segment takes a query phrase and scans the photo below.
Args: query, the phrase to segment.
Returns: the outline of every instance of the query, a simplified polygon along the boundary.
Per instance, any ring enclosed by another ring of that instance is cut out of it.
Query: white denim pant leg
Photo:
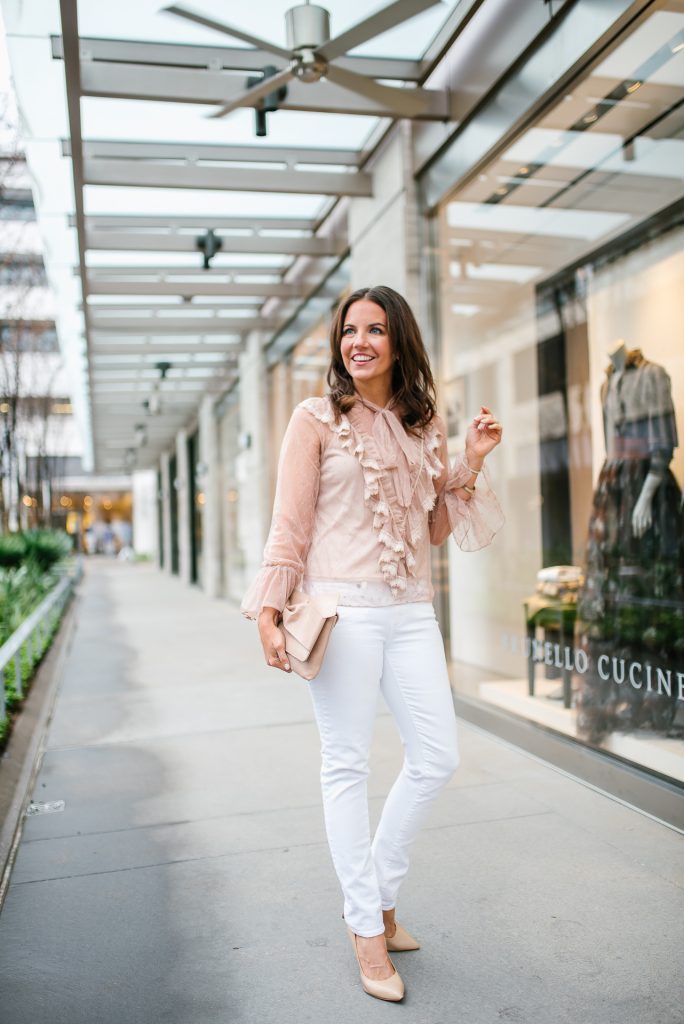
[[[321,783],[326,830],[333,861],[343,892],[345,920],[358,935],[371,936],[384,932],[382,910],[394,906],[400,884],[408,867],[408,849],[419,830],[430,805],[458,763],[456,724],[441,636],[432,604],[426,601],[378,608],[339,607],[339,620],[331,635],[322,670],[309,686],[321,740]],[[375,838],[371,846],[367,794],[368,758],[380,689],[398,725],[405,752],[404,763],[383,810]]]
[[[381,691],[398,726],[404,749],[404,761],[400,772],[385,802],[372,845],[372,852],[381,894],[382,910],[395,907],[400,886],[409,866],[409,848],[419,832],[438,793],[452,776],[459,764],[459,753],[455,713],[441,631],[431,602],[395,606],[395,624],[391,640],[385,647]]]

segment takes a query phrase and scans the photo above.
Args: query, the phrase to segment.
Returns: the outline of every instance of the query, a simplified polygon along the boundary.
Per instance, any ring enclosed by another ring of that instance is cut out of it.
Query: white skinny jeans
[[[325,823],[333,863],[343,891],[345,922],[360,936],[370,937],[384,932],[382,910],[394,908],[399,888],[409,866],[409,847],[419,831],[438,792],[451,777],[459,762],[456,721],[441,633],[431,601],[420,601],[381,607],[338,606],[339,618],[330,638],[322,669],[309,685],[321,741],[321,782]],[[371,844],[367,796],[368,758],[380,690],[397,723],[405,754],[402,768],[386,800],[375,835]]]

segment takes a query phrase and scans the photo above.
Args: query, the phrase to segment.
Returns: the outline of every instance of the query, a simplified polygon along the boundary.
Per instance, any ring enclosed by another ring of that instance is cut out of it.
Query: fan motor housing
[[[302,4],[289,9],[285,14],[288,48],[295,52],[302,50],[314,50],[321,46],[330,39],[330,14],[326,9],[312,4]]]

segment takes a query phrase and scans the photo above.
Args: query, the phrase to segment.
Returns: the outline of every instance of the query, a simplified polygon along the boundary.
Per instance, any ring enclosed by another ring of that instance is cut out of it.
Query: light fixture
[[[145,444],[147,440],[147,429],[145,423],[137,423],[134,427],[134,436],[135,444],[139,447]]]
[[[210,269],[211,260],[222,248],[222,239],[216,235],[213,229],[208,229],[205,234],[196,239],[196,246],[203,255],[203,269],[207,270]]]
[[[282,85],[263,97],[254,109],[255,117],[255,133],[257,137],[265,137],[267,133],[266,113],[276,112],[287,96],[287,85]],[[262,69],[262,77],[248,77],[247,82],[247,88],[249,89],[274,76],[278,71],[276,67],[268,65]]]
[[[639,80],[636,80],[626,87],[626,92],[630,94],[636,92],[640,88],[643,83]]]
[[[161,398],[156,390],[151,392],[150,396],[143,400],[142,404],[146,411],[147,415],[154,416],[159,415],[161,410]]]

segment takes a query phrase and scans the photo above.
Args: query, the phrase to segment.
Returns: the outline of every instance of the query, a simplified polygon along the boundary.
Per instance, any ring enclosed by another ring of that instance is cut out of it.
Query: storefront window
[[[684,782],[684,451],[680,442],[684,424],[684,223],[682,215],[684,152],[684,14],[659,10],[628,35],[550,110],[475,178],[444,201],[439,213],[442,398],[453,455],[463,446],[465,424],[483,403],[494,408],[505,424],[505,445],[488,461],[508,518],[494,545],[475,557],[450,550],[451,643],[457,689],[464,695],[529,719]]]

